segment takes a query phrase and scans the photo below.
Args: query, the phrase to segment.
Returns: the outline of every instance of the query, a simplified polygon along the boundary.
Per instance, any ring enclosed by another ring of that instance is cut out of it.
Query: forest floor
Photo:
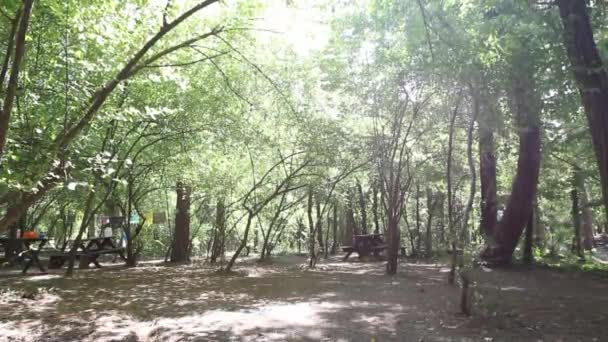
[[[608,277],[575,271],[567,272],[543,268],[494,270],[475,269],[471,272],[475,285],[476,301],[471,318],[459,313],[460,288],[446,284],[447,267],[428,263],[401,263],[398,276],[384,276],[384,262],[343,262],[337,257],[320,262],[316,270],[306,270],[304,257],[282,256],[274,259],[272,263],[257,263],[251,257],[241,262],[235,275],[219,275],[206,263],[167,266],[161,263],[148,262],[132,269],[116,266],[76,271],[73,279],[65,279],[59,274],[0,277],[0,341],[351,341],[605,341],[608,331]]]

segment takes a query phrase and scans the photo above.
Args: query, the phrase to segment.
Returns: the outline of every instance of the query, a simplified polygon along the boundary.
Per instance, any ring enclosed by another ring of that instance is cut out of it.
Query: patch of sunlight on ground
[[[333,326],[323,318],[323,314],[329,313],[341,309],[344,305],[325,302],[303,302],[295,303],[273,302],[247,309],[234,311],[220,310],[213,310],[202,313],[176,317],[162,317],[149,321],[139,321],[131,317],[115,312],[104,312],[94,319],[94,332],[82,341],[114,341],[134,336],[143,341],[155,338],[165,341],[176,341],[196,337],[206,337],[212,339],[222,333],[236,337],[240,340],[258,339],[263,336],[264,340],[281,341],[295,337],[304,337],[314,340],[320,340],[324,338],[323,329]],[[5,325],[0,327],[0,333],[8,333],[4,336],[18,336],[15,330],[23,327]]]
[[[44,275],[38,275],[25,278],[24,277],[24,281],[35,282],[40,281],[44,281],[48,280],[55,279],[63,278],[63,276],[58,274],[46,274]]]
[[[522,292],[526,290],[525,289],[520,287],[510,286],[506,286],[508,287],[500,287],[498,288],[502,291],[518,291]]]

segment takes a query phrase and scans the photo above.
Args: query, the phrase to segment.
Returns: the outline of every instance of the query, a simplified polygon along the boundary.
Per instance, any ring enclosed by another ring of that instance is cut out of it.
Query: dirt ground
[[[207,264],[199,263],[171,267],[160,263],[147,263],[137,268],[107,267],[97,270],[77,270],[74,279],[65,279],[58,273],[25,277],[11,275],[0,278],[0,341],[350,341],[605,341],[608,334],[608,278],[589,274],[542,269],[526,270],[473,270],[472,277],[475,282],[475,304],[471,318],[459,313],[460,287],[446,284],[447,269],[440,265],[402,262],[397,277],[384,276],[384,262],[343,262],[336,258],[321,262],[315,271],[306,270],[303,257],[283,256],[268,264],[258,264],[251,258],[239,264],[237,275],[219,275]]]

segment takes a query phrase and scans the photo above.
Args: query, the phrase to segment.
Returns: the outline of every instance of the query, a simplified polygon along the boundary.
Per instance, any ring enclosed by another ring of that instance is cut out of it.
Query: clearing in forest
[[[233,276],[214,273],[215,268],[203,263],[178,266],[166,266],[160,263],[146,263],[136,268],[111,267],[77,272],[72,280],[56,274],[24,277],[7,277],[0,280],[0,341],[306,341],[540,341],[600,340],[608,334],[607,318],[608,288],[605,280],[589,274],[542,269],[528,270],[475,270],[472,277],[475,281],[476,304],[471,318],[459,314],[460,288],[446,284],[446,268],[436,264],[402,264],[401,272],[391,277],[384,275],[385,263],[340,262],[337,257],[320,263],[316,270],[306,270],[304,257],[283,256],[263,265],[248,258]]]

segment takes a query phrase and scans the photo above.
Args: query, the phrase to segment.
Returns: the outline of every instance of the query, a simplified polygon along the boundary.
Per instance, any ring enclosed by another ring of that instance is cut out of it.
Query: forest
[[[608,2],[596,0],[0,0],[0,341],[601,341],[608,332],[608,70]]]

